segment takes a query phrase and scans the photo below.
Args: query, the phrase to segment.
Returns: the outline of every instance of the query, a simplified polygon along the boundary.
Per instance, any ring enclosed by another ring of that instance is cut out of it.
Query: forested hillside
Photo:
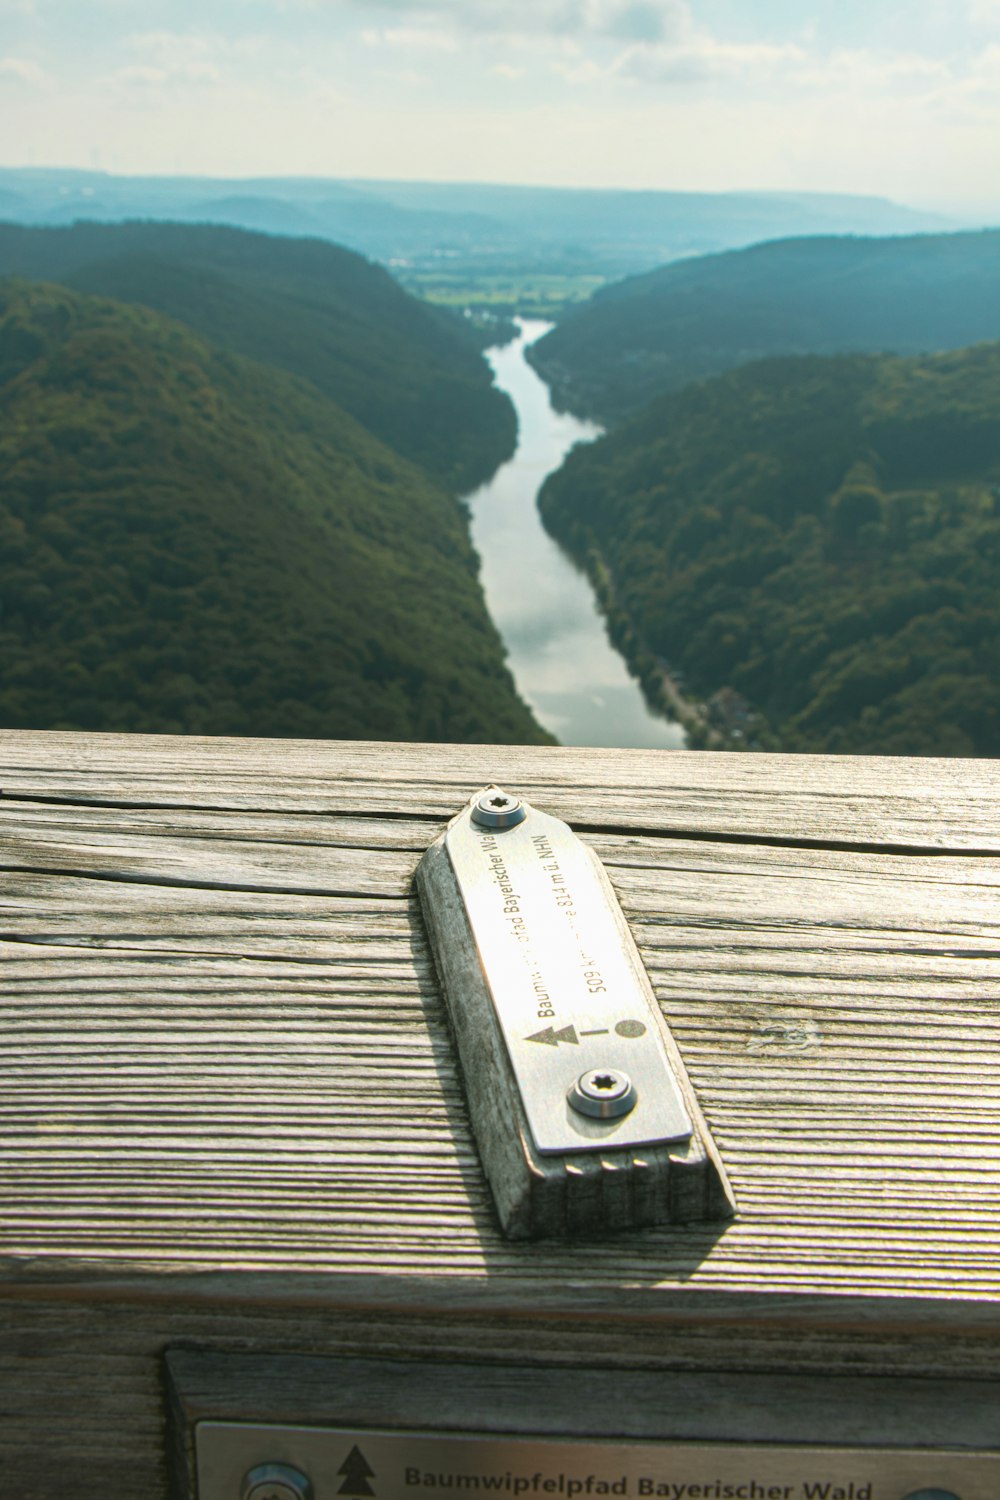
[[[514,691],[498,638],[485,610],[461,504],[367,432],[309,382],[209,346],[184,326],[152,312],[42,284],[6,281],[0,292],[0,726],[246,734],[536,742],[545,738]]]
[[[517,421],[509,399],[493,387],[489,369],[458,318],[408,295],[384,270],[352,252],[323,241],[280,238],[217,226],[133,222],[121,224],[80,223],[67,228],[34,228],[0,223],[0,273],[41,279],[143,305],[183,321],[217,346],[275,365],[308,380],[382,440],[458,493],[474,488],[514,451]]]
[[[680,261],[605,288],[568,315],[531,350],[531,359],[563,407],[608,423],[637,412],[654,396],[768,355],[852,352],[923,353],[1000,337],[1000,231],[886,238],[824,237],[775,241],[728,253]]]
[[[594,445],[577,449],[541,492],[545,524],[588,570],[604,595],[614,631],[637,668],[654,677],[657,658],[684,672],[693,690],[704,698],[728,687],[748,702],[754,738],[768,748],[866,753],[1000,755],[1000,344],[918,359],[866,356],[768,360],[665,397]]]

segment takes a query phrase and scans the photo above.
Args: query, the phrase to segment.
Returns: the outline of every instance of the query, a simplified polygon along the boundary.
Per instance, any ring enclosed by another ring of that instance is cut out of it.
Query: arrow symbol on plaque
[[[344,1476],[344,1482],[338,1491],[339,1495],[354,1497],[372,1497],[375,1493],[367,1481],[375,1476],[375,1472],[370,1466],[356,1444],[351,1449],[344,1462],[337,1472],[339,1476]]]
[[[527,1037],[526,1040],[553,1046],[558,1046],[560,1042],[566,1042],[578,1046],[579,1042],[574,1026],[570,1024],[557,1030],[550,1026]]]

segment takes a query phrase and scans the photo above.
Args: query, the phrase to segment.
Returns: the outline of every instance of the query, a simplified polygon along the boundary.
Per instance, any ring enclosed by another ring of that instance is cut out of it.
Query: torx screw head
[[[483,793],[472,807],[471,816],[473,822],[484,827],[501,830],[516,826],[526,819],[527,814],[523,804],[516,798],[496,787],[492,787]]]
[[[244,1477],[241,1489],[241,1500],[313,1500],[314,1492],[309,1478],[295,1467],[282,1463],[266,1463],[253,1467]]]
[[[623,1070],[612,1068],[593,1068],[580,1075],[568,1093],[569,1104],[579,1113],[594,1118],[607,1120],[620,1118],[631,1112],[637,1101],[637,1092],[629,1076]]]

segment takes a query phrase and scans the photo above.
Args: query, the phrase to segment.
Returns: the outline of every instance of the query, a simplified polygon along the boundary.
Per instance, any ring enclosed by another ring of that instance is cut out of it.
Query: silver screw
[[[526,810],[520,800],[493,786],[482,794],[472,808],[471,815],[472,821],[483,827],[500,830],[516,826],[525,820],[527,815]]]
[[[241,1489],[241,1500],[313,1500],[313,1488],[309,1478],[298,1469],[283,1463],[266,1463],[254,1467],[244,1477]]]
[[[581,1074],[572,1087],[568,1094],[569,1103],[577,1112],[590,1117],[607,1120],[620,1118],[631,1112],[637,1101],[637,1093],[629,1076],[621,1070],[612,1068],[595,1068]]]

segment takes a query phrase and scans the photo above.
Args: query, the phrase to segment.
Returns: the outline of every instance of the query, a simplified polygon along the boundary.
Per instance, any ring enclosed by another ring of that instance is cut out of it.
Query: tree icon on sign
[[[352,1448],[338,1471],[338,1475],[344,1476],[344,1481],[338,1492],[341,1496],[372,1497],[375,1493],[367,1482],[374,1477],[374,1471],[368,1464],[360,1450],[355,1444]]]

